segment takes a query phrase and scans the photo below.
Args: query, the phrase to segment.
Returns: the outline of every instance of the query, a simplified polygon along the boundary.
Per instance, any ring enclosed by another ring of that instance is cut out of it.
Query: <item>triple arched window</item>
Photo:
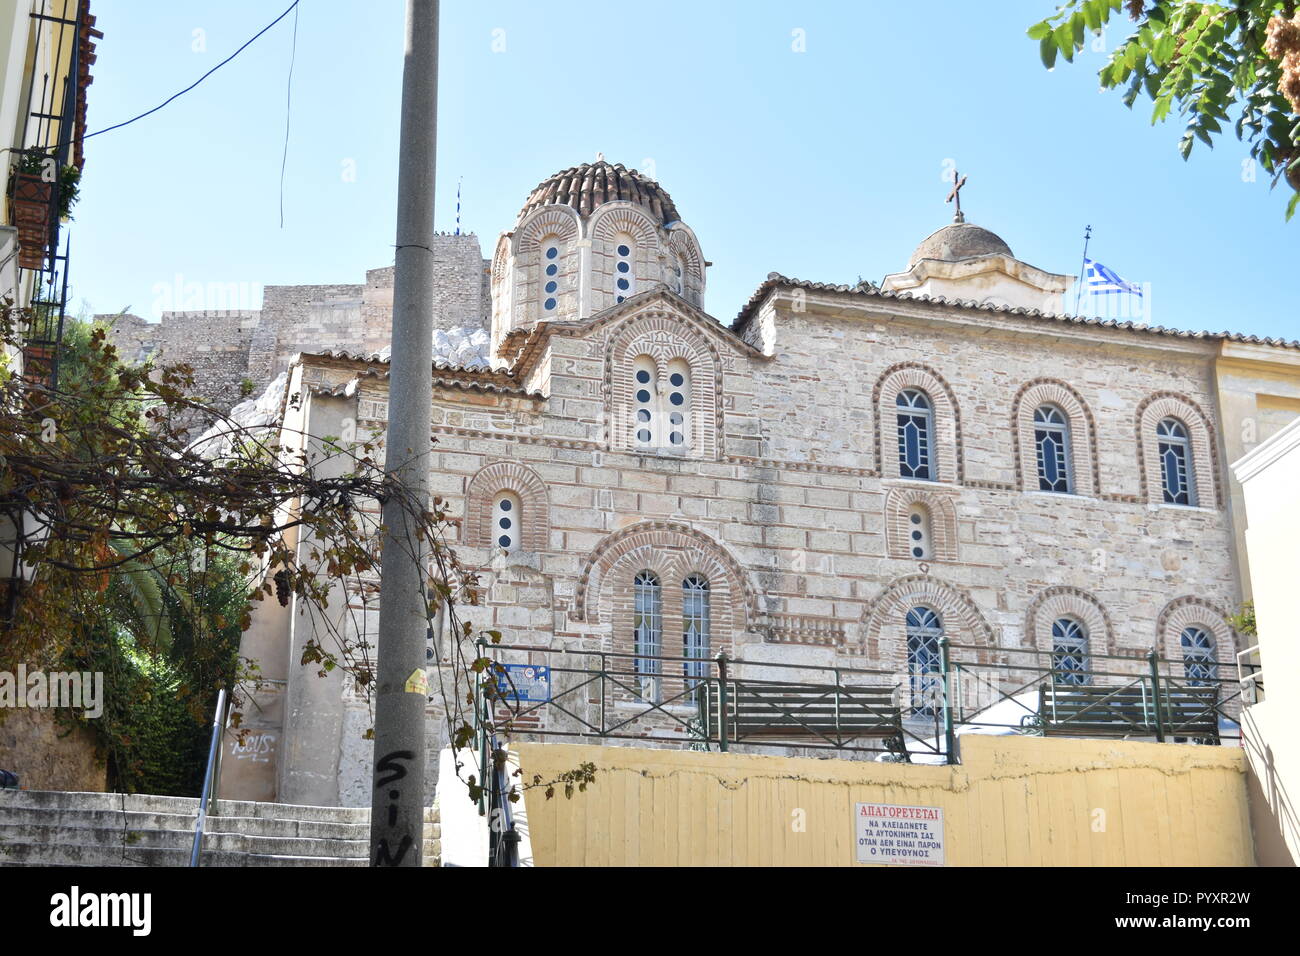
[[[1052,628],[1052,680],[1058,684],[1086,685],[1091,682],[1088,654],[1088,637],[1086,627],[1080,622],[1072,618],[1064,617],[1054,621]]]
[[[933,407],[929,396],[922,390],[915,388],[905,388],[898,393],[896,400],[900,477],[928,480],[935,480],[933,461]]]
[[[1168,417],[1161,420],[1156,427],[1157,451],[1160,463],[1162,493],[1164,504],[1193,505],[1197,503],[1190,439],[1187,427],[1176,418]]]
[[[1065,413],[1055,405],[1040,405],[1035,411],[1033,419],[1039,490],[1069,494],[1073,492],[1072,471],[1069,426]]]
[[[943,635],[941,619],[930,607],[917,606],[909,610],[906,617],[907,657],[912,713],[924,716],[933,716],[941,705],[942,697],[941,666],[939,642]]]

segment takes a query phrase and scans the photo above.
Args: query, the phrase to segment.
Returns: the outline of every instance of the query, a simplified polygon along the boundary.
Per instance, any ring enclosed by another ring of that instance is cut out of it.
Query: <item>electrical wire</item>
[[[284,12],[242,45],[232,54],[212,68],[192,84],[170,97],[159,105],[124,122],[85,135],[84,140],[131,124],[160,110],[181,96],[192,90],[223,66],[230,62],[244,50],[298,7],[300,0],[294,0]],[[296,46],[296,16],[295,18],[295,48]]]
[[[294,24],[293,29],[291,53],[286,92],[286,117],[285,134],[280,177],[280,228],[284,229],[284,184],[290,133],[292,80],[294,65],[296,58],[296,39],[299,15],[296,9],[298,3],[295,2]]]

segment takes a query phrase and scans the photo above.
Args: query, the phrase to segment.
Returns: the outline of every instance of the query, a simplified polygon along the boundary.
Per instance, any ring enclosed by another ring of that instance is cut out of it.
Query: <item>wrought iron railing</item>
[[[720,654],[701,673],[699,658],[657,656],[651,659],[658,678],[651,694],[643,684],[645,654],[503,645],[490,648],[499,673],[477,710],[483,725],[513,737],[632,742],[697,749],[829,750],[890,760],[957,763],[961,736],[970,733],[1008,733],[1222,744],[1240,739],[1241,681],[1221,675],[1219,662],[1164,659],[1155,654],[1089,655],[1083,672],[1063,669],[1050,651],[954,644],[942,639],[938,661],[921,673],[763,661],[737,661]],[[544,674],[545,695],[513,691],[515,674]]]

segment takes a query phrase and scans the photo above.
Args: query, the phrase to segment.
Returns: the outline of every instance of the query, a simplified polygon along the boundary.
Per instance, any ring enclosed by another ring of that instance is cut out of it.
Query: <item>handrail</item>
[[[496,757],[500,743],[493,736],[491,744],[492,751],[488,758],[492,760],[491,793],[489,804],[489,867],[503,866],[508,867],[519,867],[518,846],[520,839],[515,827],[509,800],[507,796],[507,779],[503,768],[497,764]]]
[[[215,711],[202,791],[201,791],[189,866],[200,867],[201,852],[210,794],[214,791],[214,781],[221,751],[221,738],[224,731],[227,696],[227,691],[224,687],[219,690]]]

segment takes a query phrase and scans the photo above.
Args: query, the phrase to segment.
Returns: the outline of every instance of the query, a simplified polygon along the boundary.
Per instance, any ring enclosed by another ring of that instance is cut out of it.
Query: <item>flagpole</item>
[[[1078,315],[1084,281],[1084,274],[1086,267],[1088,245],[1091,232],[1091,226],[1087,225],[1085,231],[1085,239],[1078,285],[1076,291],[1076,301],[1075,314]]]

